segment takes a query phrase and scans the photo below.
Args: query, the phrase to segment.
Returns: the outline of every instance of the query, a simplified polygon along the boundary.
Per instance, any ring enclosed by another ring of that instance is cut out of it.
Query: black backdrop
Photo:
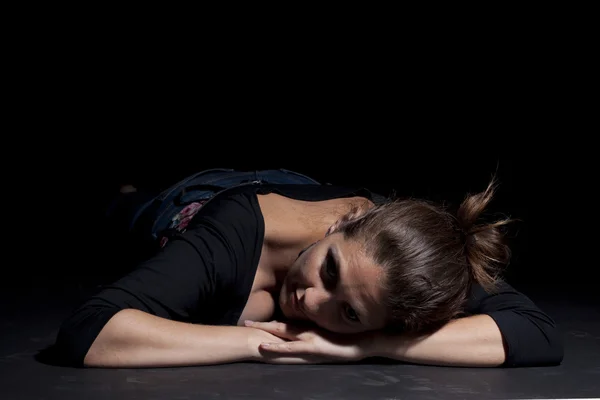
[[[589,182],[578,165],[566,164],[567,147],[538,145],[535,152],[508,137],[481,138],[467,147],[458,139],[446,144],[437,143],[433,137],[415,141],[407,134],[370,139],[339,135],[299,135],[282,132],[270,138],[252,134],[247,144],[231,135],[215,136],[209,144],[210,132],[201,130],[193,133],[175,134],[161,146],[154,146],[152,140],[98,144],[95,152],[88,150],[79,154],[68,152],[59,157],[62,163],[49,163],[34,191],[28,186],[26,193],[49,193],[42,209],[37,208],[35,220],[13,249],[19,260],[9,272],[15,278],[4,280],[5,284],[57,286],[74,284],[108,266],[106,232],[100,229],[104,208],[120,184],[129,182],[150,189],[160,189],[191,173],[207,168],[219,167],[245,169],[286,168],[307,174],[323,182],[338,184],[363,185],[379,193],[421,197],[457,205],[467,193],[483,190],[494,173],[500,184],[497,195],[488,211],[519,219],[509,234],[514,256],[506,274],[510,280],[553,291],[561,290],[578,293],[595,288],[595,265],[585,261],[584,249],[593,245],[593,237],[583,229],[593,217],[593,197],[587,194]],[[41,198],[33,196],[35,206]]]
[[[333,183],[363,185],[384,194],[412,195],[457,204],[466,193],[484,189],[491,175],[497,172],[501,187],[489,210],[520,219],[513,236],[514,258],[508,272],[513,279],[551,290],[563,290],[566,284],[576,293],[596,289],[596,249],[595,148],[584,118],[590,114],[590,104],[582,100],[575,89],[584,83],[576,73],[568,75],[557,65],[521,52],[509,58],[463,68],[415,62],[403,73],[391,66],[374,74],[374,69],[360,74],[360,79],[345,70],[307,73],[300,68],[286,76],[285,69],[262,71],[230,65],[221,72],[217,61],[202,75],[188,67],[180,75],[171,68],[159,71],[157,64],[122,59],[122,65],[85,63],[70,69],[49,67],[38,74],[30,74],[20,95],[27,107],[21,107],[20,124],[5,142],[5,256],[3,285],[50,285],[71,284],[111,262],[98,255],[107,253],[106,233],[100,229],[104,206],[120,184],[129,182],[158,190],[197,170],[215,167],[246,169],[287,168]]]

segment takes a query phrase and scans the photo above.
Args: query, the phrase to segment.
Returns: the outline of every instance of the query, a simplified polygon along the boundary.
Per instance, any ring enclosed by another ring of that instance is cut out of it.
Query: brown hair
[[[375,207],[359,215],[350,214],[338,222],[336,229],[344,234],[346,238],[360,240],[364,245],[364,249],[385,271],[385,288],[389,327],[416,333],[433,330],[462,314],[472,283],[477,282],[488,292],[494,291],[503,267],[509,262],[510,252],[500,228],[512,221],[506,219],[490,223],[478,223],[496,190],[496,182],[493,178],[484,192],[466,196],[456,213],[452,213],[444,206],[423,200],[413,199],[394,200]]]

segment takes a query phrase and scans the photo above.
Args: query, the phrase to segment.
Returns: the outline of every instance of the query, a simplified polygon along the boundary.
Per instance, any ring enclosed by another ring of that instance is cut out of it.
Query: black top
[[[258,202],[257,193],[276,192],[292,198],[312,201],[343,197],[364,196],[377,202],[381,200],[367,190],[313,185],[264,185],[238,187],[220,193],[204,205],[192,220],[184,233],[174,235],[159,253],[116,282],[107,286],[77,307],[63,323],[58,335],[56,345],[63,361],[71,365],[82,366],[84,358],[93,342],[106,323],[119,311],[125,309],[137,309],[163,318],[200,324],[221,325],[236,325],[248,299],[260,257],[264,236],[264,221]],[[528,298],[503,282],[500,292],[490,296],[478,285],[474,285],[466,314],[488,314],[496,321],[504,337],[508,350],[505,366],[519,366],[558,363],[562,360],[562,342],[554,321]]]

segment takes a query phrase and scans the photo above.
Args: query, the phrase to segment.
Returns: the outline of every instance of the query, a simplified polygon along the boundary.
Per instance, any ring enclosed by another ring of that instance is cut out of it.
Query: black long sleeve
[[[534,302],[505,282],[501,282],[497,291],[492,294],[487,293],[480,285],[474,285],[468,305],[468,314],[487,314],[496,322],[504,338],[507,348],[506,360],[503,366],[510,367],[518,367],[552,365],[560,364],[563,358],[563,342],[562,335],[553,319],[537,307]]]
[[[264,234],[264,223],[255,196],[244,194],[218,197],[206,204],[190,223],[186,232],[173,236],[162,251],[113,284],[105,287],[78,307],[62,324],[56,342],[56,347],[62,363],[81,367],[86,354],[105,324],[118,312],[125,309],[137,309],[154,315],[173,320],[216,325],[231,325],[236,323],[248,298],[258,263]]]

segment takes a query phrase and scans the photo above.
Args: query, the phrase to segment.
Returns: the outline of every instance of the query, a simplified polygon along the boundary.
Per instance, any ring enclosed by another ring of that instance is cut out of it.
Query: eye
[[[359,320],[358,316],[352,307],[346,304],[345,309],[346,318],[350,320],[351,321],[356,322]]]
[[[335,286],[337,284],[338,274],[338,267],[335,259],[331,252],[332,251],[328,251],[323,263],[322,269],[323,279],[326,284]]]
[[[337,278],[338,271],[337,270],[337,266],[335,263],[335,261],[331,255],[332,254],[328,254],[326,258],[326,273],[329,278],[333,279]]]

